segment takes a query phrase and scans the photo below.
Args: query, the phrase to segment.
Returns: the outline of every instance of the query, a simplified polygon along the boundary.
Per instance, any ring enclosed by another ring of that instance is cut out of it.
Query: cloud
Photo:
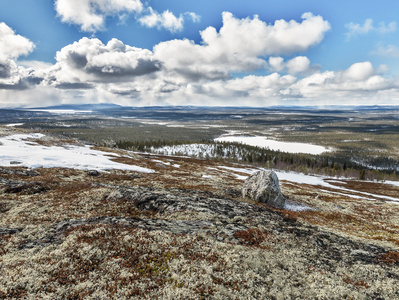
[[[32,69],[27,69],[17,65],[16,61],[20,56],[27,55],[33,50],[35,46],[29,39],[17,34],[8,26],[4,23],[0,23],[0,90],[22,90],[30,88],[32,86],[40,83],[42,79],[35,75]]]
[[[399,49],[397,46],[393,45],[388,45],[385,47],[381,46],[383,45],[378,45],[377,49],[371,53],[385,57],[398,58],[399,56]]]
[[[345,25],[345,27],[349,29],[348,35],[351,36],[359,34],[365,34],[373,30],[374,30],[373,24],[373,20],[371,19],[366,19],[363,25],[351,22]]]
[[[139,18],[139,22],[144,26],[151,28],[156,27],[160,29],[164,28],[172,32],[181,31],[183,28],[184,19],[182,14],[177,18],[173,13],[168,10],[165,11],[161,14],[155,11],[151,8],[149,8],[149,14],[143,16]]]
[[[363,25],[356,23],[351,22],[345,25],[345,27],[349,30],[347,33],[347,38],[349,39],[354,36],[367,34],[371,32],[376,32],[382,34],[391,32],[395,32],[397,28],[397,26],[396,22],[391,22],[387,25],[386,26],[384,22],[380,22],[378,26],[376,28],[373,24],[373,20],[371,19],[366,19]]]
[[[62,89],[69,90],[67,89],[74,90],[90,89],[94,88],[94,86],[93,84],[85,83],[61,83],[54,86],[59,89]]]
[[[185,15],[189,16],[191,18],[192,22],[197,23],[199,23],[201,20],[201,16],[193,12],[186,12]]]
[[[27,55],[34,49],[35,45],[28,39],[22,36],[17,34],[8,26],[3,22],[0,25],[0,61],[5,61],[9,59],[15,59],[23,55]]]
[[[0,79],[5,78],[9,78],[11,75],[11,66],[10,62],[6,61],[8,62],[0,62]]]
[[[286,67],[287,65],[288,73],[291,74],[295,74],[305,72],[310,69],[310,62],[308,58],[304,56],[299,56],[297,57],[296,57],[287,62]]]
[[[378,31],[376,32],[384,33],[395,32],[397,29],[397,23],[393,21],[394,22],[391,22],[386,26],[384,22],[381,22],[376,30]]]
[[[17,62],[17,58],[30,52],[34,46],[30,41],[17,35],[8,27],[3,26],[2,37],[7,43],[17,36],[18,46],[7,48],[9,52],[2,52],[4,58],[0,63],[0,95],[3,106],[17,106],[17,103],[35,106],[35,101],[49,101],[45,104],[65,103],[110,102],[126,105],[230,105],[262,106],[288,104],[309,105],[323,101],[327,104],[363,103],[370,101],[399,100],[399,81],[382,77],[386,69],[382,66],[376,68],[368,61],[354,63],[345,70],[323,72],[311,65],[308,57],[296,53],[306,50],[320,42],[329,28],[328,22],[309,13],[303,15],[303,22],[278,20],[273,24],[264,23],[258,17],[239,19],[226,11],[223,15],[223,26],[219,29],[209,27],[200,32],[201,39],[199,43],[185,39],[176,39],[159,43],[152,51],[127,45],[115,38],[106,43],[94,38],[85,38],[66,46],[56,53],[56,63],[52,65],[35,61],[23,61]],[[249,75],[255,69],[266,75]],[[235,79],[235,72],[240,73],[240,77]]]
[[[184,26],[184,16],[190,17],[193,22],[200,22],[200,17],[196,14],[192,12],[186,12],[185,14],[181,14],[177,18],[173,13],[168,10],[165,11],[161,14],[155,11],[150,7],[147,14],[140,17],[138,20],[142,25],[151,28],[156,27],[159,29],[165,29],[174,32],[181,31]]]
[[[278,72],[283,70],[285,66],[284,61],[285,60],[281,57],[269,57],[269,61],[270,69]]]
[[[280,91],[284,90],[290,86],[297,81],[296,77],[289,75],[282,76],[277,73],[273,73],[265,76],[257,76],[251,75],[241,78],[231,80],[226,84],[226,88],[237,91],[247,91],[248,95],[255,98],[272,97],[279,98],[277,97],[281,96]]]
[[[218,32],[215,27],[209,27],[200,32],[202,40],[201,44],[196,44],[192,41],[186,40],[173,40],[161,43],[154,47],[154,54],[164,64],[165,68],[191,80],[229,78],[231,72],[247,72],[267,67],[267,63],[263,58],[270,55],[277,55],[290,54],[306,50],[322,41],[325,32],[330,28],[330,24],[321,17],[308,13],[302,14],[303,22],[299,23],[293,20],[288,22],[283,20],[277,20],[273,26],[262,21],[256,16],[252,19],[237,19],[231,13],[223,12],[223,25]],[[278,59],[271,58],[271,62],[277,67]]]
[[[328,105],[345,105],[349,103],[374,104],[386,100],[387,94],[393,99],[399,99],[399,82],[387,79],[379,75],[370,62],[360,62],[349,66],[346,70],[336,71],[315,72],[301,79],[291,75],[283,76],[277,73],[263,76],[257,76],[251,75],[241,78],[222,80],[214,80],[201,83],[192,82],[188,84],[176,85],[176,89],[168,95],[164,95],[164,102],[173,105],[186,105],[189,98],[190,105],[235,105],[262,106],[288,104],[286,105],[319,105],[320,103]]]
[[[39,61],[33,60],[18,60],[18,65],[23,67],[32,69],[36,70],[40,70],[47,69],[53,66],[53,64],[51,63]]]
[[[343,76],[348,79],[354,81],[361,81],[369,78],[376,73],[371,63],[369,62],[362,62],[360,63],[356,63],[352,65],[344,72],[343,71]]]
[[[303,99],[312,100],[322,100],[329,104],[368,103],[378,101],[387,101],[387,99],[381,96],[387,91],[390,91],[397,95],[395,97],[397,100],[398,94],[399,82],[385,78],[379,75],[370,62],[361,62],[351,65],[347,70],[337,71],[328,71],[320,73],[315,73],[298,81],[290,87],[293,94],[300,95]]]
[[[223,25],[218,34],[214,27],[209,27],[200,34],[204,42],[211,47],[219,47],[223,45],[232,52],[241,54],[246,53],[253,56],[260,56],[290,54],[305,51],[311,47],[321,42],[324,37],[325,32],[330,29],[329,23],[319,16],[315,16],[309,12],[302,15],[303,22],[299,23],[293,20],[288,22],[284,20],[278,20],[272,25],[261,21],[257,15],[252,19],[238,19],[228,12],[223,12]]]
[[[1,104],[7,103],[12,104],[11,98],[33,106],[31,99],[40,99],[40,96],[46,95],[58,103],[112,102],[124,105],[135,105],[139,106],[150,105],[231,105],[237,106],[244,105],[248,106],[289,105],[350,104],[357,103],[364,104],[377,103],[386,104],[385,99],[399,100],[399,82],[392,79],[387,79],[377,73],[381,70],[377,70],[368,62],[360,62],[349,66],[346,70],[318,72],[299,78],[292,75],[282,75],[277,73],[261,76],[250,75],[239,78],[226,78],[198,81],[188,81],[178,76],[172,77],[164,70],[146,75],[134,77],[130,80],[110,81],[95,79],[87,79],[83,76],[79,77],[80,81],[72,82],[62,81],[56,76],[53,82],[49,81],[38,83],[36,88],[23,93],[23,82],[16,82],[12,85],[0,84],[0,94],[6,98]],[[64,68],[63,74],[70,72]],[[78,75],[73,72],[68,75]]]
[[[41,83],[43,79],[38,77],[32,76],[22,78],[18,78],[17,81],[12,81],[9,83],[1,82],[0,80],[0,91],[1,89],[10,90],[25,90],[30,89],[36,86]]]
[[[98,39],[85,37],[78,41],[61,49],[56,55],[56,64],[48,73],[49,81],[58,86],[64,86],[73,84],[97,82],[116,82],[131,81],[134,77],[146,75],[160,70],[160,62],[155,59],[151,51],[129,46],[116,39],[111,40],[105,45]]]
[[[82,31],[95,32],[104,28],[105,18],[108,16],[121,15],[123,20],[123,13],[131,13],[135,12],[138,13],[143,10],[143,5],[140,0],[55,0],[55,8],[62,21],[80,26]]]
[[[43,79],[32,69],[28,69],[23,67],[18,66],[14,60],[9,60],[5,63],[0,63],[0,89],[15,90],[24,90],[32,88],[41,83]]]
[[[316,66],[310,67],[310,60],[305,56],[298,56],[293,58],[286,62],[285,63],[284,58],[280,57],[276,57],[272,56],[274,57],[269,57],[269,64],[268,69],[275,72],[285,72],[292,75],[299,74],[303,75],[306,73],[315,71],[319,68]]]
[[[146,94],[146,99],[152,98],[164,104],[173,105],[226,106],[261,106],[277,104],[281,99],[282,95],[281,91],[284,90],[296,81],[296,77],[289,75],[282,76],[276,73],[264,76],[257,76],[251,75],[240,78],[225,80],[214,80],[201,83],[192,82],[188,84],[174,85],[170,82],[170,89],[167,93],[155,95],[150,95]],[[163,86],[160,83],[159,87]]]
[[[105,29],[105,22],[107,17],[112,16],[118,16],[123,23],[129,14],[135,13],[138,21],[141,25],[151,28],[165,29],[173,32],[177,32],[183,30],[185,17],[189,18],[194,22],[200,22],[200,16],[192,12],[188,12],[181,14],[177,17],[169,10],[159,13],[150,7],[146,7],[140,0],[55,0],[55,8],[62,22],[78,25],[82,31],[91,32],[95,32]]]

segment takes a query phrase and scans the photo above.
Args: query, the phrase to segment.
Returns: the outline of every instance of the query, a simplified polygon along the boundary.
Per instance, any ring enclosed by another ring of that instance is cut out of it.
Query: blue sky
[[[251,106],[361,104],[374,105],[399,104],[399,2],[391,0],[381,2],[373,0],[330,1],[264,0],[231,1],[141,0],[0,0],[0,107],[33,106],[67,103],[86,103],[109,102],[125,105],[236,105]]]

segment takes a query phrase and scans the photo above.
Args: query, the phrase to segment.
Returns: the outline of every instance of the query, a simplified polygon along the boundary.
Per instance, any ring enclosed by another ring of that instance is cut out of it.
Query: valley
[[[78,299],[116,298],[121,299],[224,299],[239,298],[258,299],[266,296],[271,299],[290,298],[327,299],[398,299],[399,269],[399,184],[394,163],[387,168],[382,163],[375,168],[371,166],[372,162],[390,160],[396,163],[396,121],[383,133],[367,130],[372,113],[357,120],[357,127],[365,126],[362,132],[343,131],[339,134],[346,139],[338,143],[338,132],[327,130],[311,135],[307,123],[299,120],[309,118],[309,112],[298,112],[281,116],[280,125],[276,113],[256,115],[257,122],[253,122],[254,111],[239,114],[235,109],[201,115],[196,108],[193,112],[146,109],[134,116],[101,111],[13,112],[14,116],[0,127],[0,276],[0,298],[24,299],[32,297]],[[262,168],[272,168],[278,176],[286,203],[283,209],[277,209],[242,197],[241,190],[246,177]],[[236,143],[220,143],[213,140],[222,136],[259,136],[287,143],[293,150],[286,152]],[[311,126],[343,126],[354,113],[346,112],[331,120],[324,111],[322,119],[318,114]],[[329,150],[319,154],[295,153],[295,142],[321,146]],[[361,148],[366,136],[371,146],[384,145],[380,150],[344,152],[349,143]],[[316,164],[328,161],[326,166],[318,168]],[[361,173],[375,178],[358,178]],[[268,124],[273,117],[277,125]],[[291,118],[292,126],[284,118]],[[379,113],[387,117],[390,112]]]

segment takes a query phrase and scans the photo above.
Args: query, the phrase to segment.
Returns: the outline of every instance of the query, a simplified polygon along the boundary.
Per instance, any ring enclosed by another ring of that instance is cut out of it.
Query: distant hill
[[[122,106],[110,103],[100,103],[96,104],[69,104],[53,106],[43,107],[35,107],[31,109],[59,110],[90,110],[95,111],[109,109],[122,108]]]

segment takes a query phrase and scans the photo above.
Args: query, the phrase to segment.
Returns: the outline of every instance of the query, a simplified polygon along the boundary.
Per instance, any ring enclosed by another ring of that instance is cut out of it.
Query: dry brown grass
[[[380,261],[389,264],[398,264],[399,262],[399,252],[389,252],[384,254],[379,257]]]

